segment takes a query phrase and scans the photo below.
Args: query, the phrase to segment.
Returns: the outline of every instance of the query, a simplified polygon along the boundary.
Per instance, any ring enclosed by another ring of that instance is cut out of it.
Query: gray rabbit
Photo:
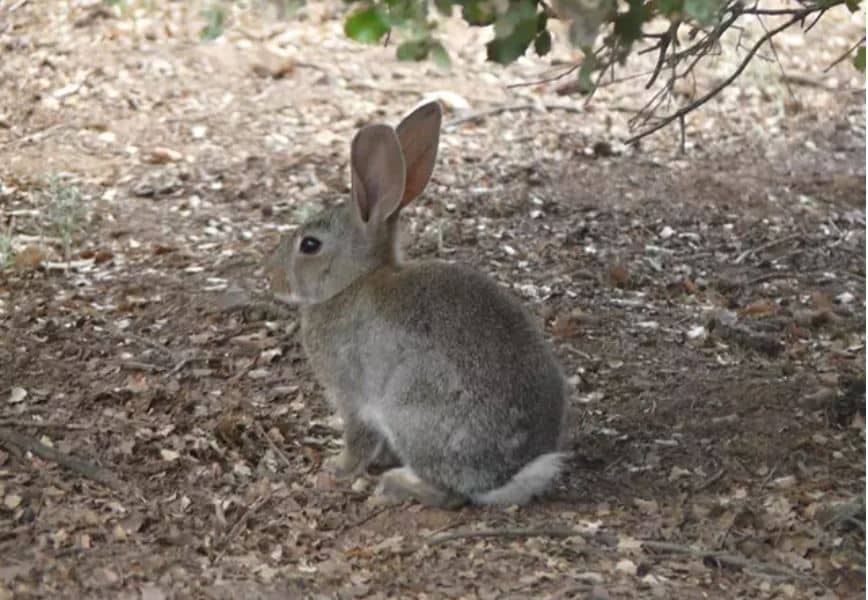
[[[565,384],[560,368],[537,327],[517,300],[485,275],[466,267],[436,261],[404,262],[399,254],[398,221],[401,209],[421,194],[433,172],[442,116],[438,102],[421,105],[395,128],[380,123],[361,128],[351,145],[352,201],[316,215],[283,240],[266,263],[272,289],[278,299],[300,306],[302,343],[317,377],[344,423],[345,450],[332,462],[339,475],[354,476],[377,462],[394,466],[382,475],[376,494],[387,501],[415,499],[427,505],[453,508],[466,503],[503,505],[524,504],[546,489],[561,470],[566,455],[558,451],[565,405]]]

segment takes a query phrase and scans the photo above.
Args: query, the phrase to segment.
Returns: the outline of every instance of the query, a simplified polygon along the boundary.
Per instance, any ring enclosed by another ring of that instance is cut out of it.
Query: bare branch
[[[652,127],[626,140],[627,145],[634,144],[681,118],[714,98],[723,90],[739,77],[763,45],[767,43],[771,38],[814,13],[819,11],[824,12],[829,7],[819,8],[807,8],[797,12],[789,19],[777,27],[766,32],[750,50],[734,72],[722,82],[707,93],[694,101],[689,103],[663,119]],[[839,0],[833,6],[843,3],[843,0]]]
[[[866,36],[862,36],[860,40],[851,46],[842,54],[832,62],[829,66],[825,68],[823,72],[826,73],[828,72],[838,64],[848,57],[851,53],[866,42]]]

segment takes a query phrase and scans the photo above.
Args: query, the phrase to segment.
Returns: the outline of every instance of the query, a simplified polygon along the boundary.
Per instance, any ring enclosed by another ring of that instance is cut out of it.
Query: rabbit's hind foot
[[[467,503],[467,499],[459,494],[439,488],[419,478],[410,468],[406,466],[392,469],[384,473],[371,500],[373,504],[388,504],[399,503],[409,500],[416,500],[427,506],[453,510],[459,508]]]

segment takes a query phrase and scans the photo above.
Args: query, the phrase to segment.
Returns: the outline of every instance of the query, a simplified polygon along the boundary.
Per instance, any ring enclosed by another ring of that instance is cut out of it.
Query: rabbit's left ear
[[[352,197],[362,223],[369,225],[376,225],[384,222],[399,209],[405,188],[405,171],[404,162],[396,133],[390,126],[377,124],[364,127],[357,134],[352,143],[351,151]]]
[[[442,116],[442,112],[439,102],[433,101],[420,106],[404,119],[397,127],[397,132],[406,167],[406,179],[404,192],[400,206],[403,207],[421,194],[432,175],[437,153]]]

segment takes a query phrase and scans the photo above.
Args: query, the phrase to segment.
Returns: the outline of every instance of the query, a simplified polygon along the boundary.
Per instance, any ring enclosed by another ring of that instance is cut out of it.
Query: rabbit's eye
[[[299,247],[300,251],[304,254],[315,254],[320,249],[321,245],[321,241],[314,237],[306,236],[301,241]]]

